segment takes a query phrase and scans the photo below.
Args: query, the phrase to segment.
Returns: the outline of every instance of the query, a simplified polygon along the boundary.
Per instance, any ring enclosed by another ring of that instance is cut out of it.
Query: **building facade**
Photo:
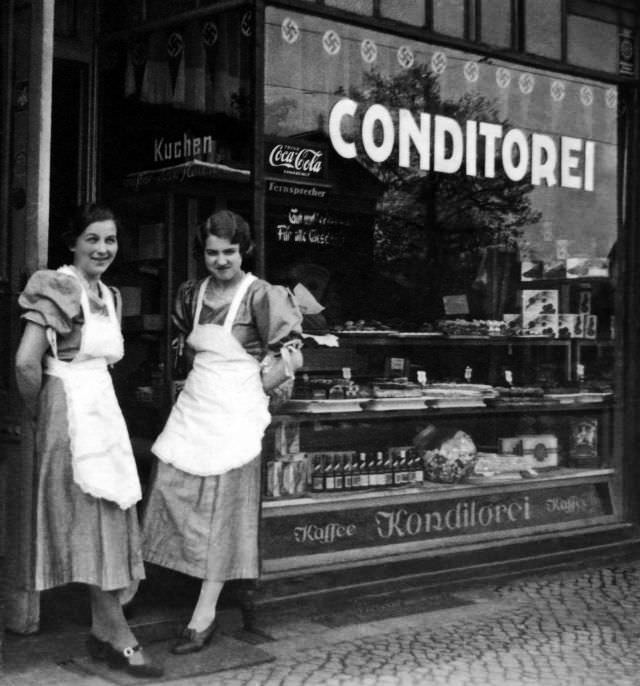
[[[152,468],[151,446],[184,376],[170,329],[171,303],[180,282],[203,271],[191,248],[197,226],[214,209],[231,208],[250,220],[258,250],[251,270],[293,290],[304,312],[305,360],[290,403],[275,409],[264,447],[261,553],[264,580],[381,565],[391,574],[470,570],[533,557],[549,562],[592,549],[631,545],[637,538],[638,314],[637,10],[634,3],[579,0],[296,0],[263,1],[147,0],[101,2],[10,2],[3,10],[2,186],[0,190],[0,301],[7,330],[1,341],[2,487],[8,489],[0,532],[9,583],[18,590],[4,612],[7,625],[27,633],[38,625],[38,599],[18,589],[30,565],[30,496],[34,465],[28,427],[22,427],[10,362],[21,331],[15,300],[31,271],[65,262],[56,238],[65,213],[80,201],[97,198],[115,206],[122,220],[121,253],[109,276],[123,293],[126,357],[113,371],[144,482]]]

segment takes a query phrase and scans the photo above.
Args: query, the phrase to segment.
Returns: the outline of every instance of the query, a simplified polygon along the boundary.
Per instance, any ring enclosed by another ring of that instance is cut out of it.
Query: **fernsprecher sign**
[[[332,107],[329,122],[330,141],[335,151],[344,158],[351,159],[358,155],[358,142],[371,161],[381,163],[387,161],[396,149],[398,166],[408,168],[416,165],[416,158],[412,159],[412,151],[416,152],[418,170],[453,174],[462,170],[469,176],[496,177],[498,163],[510,181],[522,181],[528,173],[532,185],[560,186],[566,188],[594,191],[595,141],[567,136],[555,136],[539,133],[528,134],[517,128],[507,128],[497,123],[469,120],[462,123],[451,117],[421,112],[416,116],[410,111],[402,108],[393,112],[381,104],[372,104],[365,108],[350,98],[342,98]],[[355,130],[355,140],[346,140],[344,130]],[[359,127],[352,126],[357,118],[361,122]]]
[[[308,180],[325,179],[327,175],[326,163],[327,159],[325,147],[317,144],[311,144],[306,142],[278,139],[266,140],[265,159],[265,170],[267,175],[282,177],[288,176],[300,181]]]

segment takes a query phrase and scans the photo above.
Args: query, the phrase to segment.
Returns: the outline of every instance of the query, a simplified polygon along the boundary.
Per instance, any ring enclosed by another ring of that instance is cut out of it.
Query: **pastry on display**
[[[361,319],[359,320],[347,320],[341,325],[335,326],[335,332],[344,334],[345,333],[375,332],[382,333],[393,331],[393,328],[377,320],[367,320]]]
[[[395,380],[397,381],[384,381],[374,382],[372,389],[372,396],[375,398],[381,398],[422,397],[422,388],[419,384],[407,381]]]

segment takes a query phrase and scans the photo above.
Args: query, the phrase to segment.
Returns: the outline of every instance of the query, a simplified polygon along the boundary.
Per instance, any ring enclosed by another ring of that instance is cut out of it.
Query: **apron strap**
[[[257,278],[256,276],[251,273],[247,273],[235,293],[228,312],[224,322],[223,327],[226,333],[231,333],[233,323],[235,319],[241,303],[249,287]]]
[[[196,308],[193,321],[192,330],[199,324],[200,315],[202,307],[204,296],[206,289],[211,278],[209,275],[203,282],[200,286],[197,297],[196,302]]]

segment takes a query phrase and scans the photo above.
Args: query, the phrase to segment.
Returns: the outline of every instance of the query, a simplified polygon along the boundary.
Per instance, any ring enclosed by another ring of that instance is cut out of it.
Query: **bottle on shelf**
[[[313,462],[311,477],[311,488],[312,492],[320,492],[324,491],[324,465],[322,456],[316,455]]]
[[[385,486],[384,461],[384,456],[382,451],[377,451],[376,453],[374,466],[375,482],[375,486],[379,488]]]
[[[334,471],[333,458],[325,455],[324,476],[324,490],[328,492],[333,492],[335,489],[335,482]]]
[[[352,459],[351,455],[345,455],[343,459],[343,487],[345,491],[351,491],[353,488],[353,468]]]
[[[405,449],[401,449],[399,453],[399,458],[396,467],[396,485],[402,486],[406,486],[408,482],[409,472],[407,462],[407,457]]]
[[[383,468],[384,484],[385,487],[390,487],[394,485],[394,472],[393,459],[391,453],[387,451],[387,454],[384,460]]]
[[[375,453],[371,453],[367,455],[367,466],[369,477],[369,488],[376,488],[378,484],[378,477],[376,467],[376,458]]]
[[[361,480],[360,463],[358,456],[354,455],[351,461],[351,490],[358,490],[362,488]]]
[[[334,486],[334,490],[339,491],[344,491],[344,477],[343,460],[341,456],[336,455],[333,459]]]
[[[400,453],[395,453],[393,456],[393,486],[401,486],[400,479],[400,468],[401,460]]]
[[[424,481],[424,468],[423,461],[420,455],[416,451],[412,450],[410,452],[412,458],[413,474],[413,482],[417,485],[423,485]]]
[[[369,459],[366,452],[361,452],[359,455],[358,465],[358,469],[360,476],[360,489],[367,489],[371,487],[371,482],[369,470]]]

